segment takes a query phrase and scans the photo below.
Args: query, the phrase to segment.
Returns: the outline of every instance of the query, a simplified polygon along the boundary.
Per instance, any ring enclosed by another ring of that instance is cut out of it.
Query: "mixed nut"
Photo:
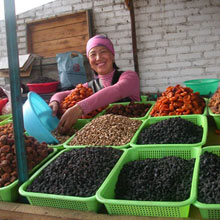
[[[131,139],[134,135],[137,130],[142,123],[142,121],[138,120],[131,119],[125,116],[109,114],[105,115],[103,115],[98,117],[94,119],[90,122],[85,125],[82,129],[77,132],[73,138],[68,144],[69,145],[74,146],[72,145],[105,146],[119,146],[124,145],[129,143]]]

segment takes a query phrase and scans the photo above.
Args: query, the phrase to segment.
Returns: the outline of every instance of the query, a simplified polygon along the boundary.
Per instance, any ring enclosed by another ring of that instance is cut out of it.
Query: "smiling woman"
[[[82,85],[84,87],[92,89],[93,93],[92,95],[78,102],[74,105],[70,107],[65,111],[60,120],[58,127],[59,132],[64,134],[68,132],[73,125],[82,115],[86,115],[97,109],[102,108],[106,106],[111,103],[117,102],[140,101],[140,85],[139,78],[136,72],[130,70],[126,71],[119,71],[117,66],[115,63],[115,52],[113,44],[111,40],[107,36],[103,35],[96,35],[88,40],[86,48],[86,54],[90,65],[98,77]],[[49,104],[53,111],[53,113],[55,116],[58,112],[61,103],[63,99],[74,91],[72,90],[68,90],[54,94],[51,99]]]
[[[56,1],[54,0],[37,0],[33,1],[27,0],[14,0],[15,4],[16,14],[19,14],[27,11],[37,7],[41,6],[50,2]],[[4,0],[1,0],[0,3],[0,20],[4,20],[5,17],[4,12],[4,2],[8,2]]]

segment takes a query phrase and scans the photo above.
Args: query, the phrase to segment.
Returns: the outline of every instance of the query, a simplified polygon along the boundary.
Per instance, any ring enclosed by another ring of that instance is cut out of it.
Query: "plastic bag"
[[[0,115],[2,115],[2,110],[4,106],[5,106],[8,101],[8,98],[0,98]]]
[[[84,59],[82,54],[76,51],[73,51],[69,52],[56,54],[57,65],[58,69],[61,90],[65,90],[75,88],[76,85],[80,83],[84,83],[87,81],[86,74],[84,66]],[[75,54],[78,56],[73,56],[73,54]]]
[[[2,108],[1,114],[4,115],[4,114],[8,114],[12,113],[11,98],[10,86],[8,85],[9,86],[5,86],[4,88],[2,87],[3,90],[6,95],[8,100],[7,102]]]

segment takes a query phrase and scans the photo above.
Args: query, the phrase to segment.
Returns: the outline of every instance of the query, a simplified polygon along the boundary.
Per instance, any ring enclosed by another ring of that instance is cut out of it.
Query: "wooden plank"
[[[60,50],[60,49],[76,47],[82,46],[84,49],[84,50],[86,49],[87,37],[86,35],[81,35],[83,36],[79,36],[72,38],[61,39],[48,41],[36,43],[32,45],[32,49],[34,54],[38,54],[44,52],[55,50]]]
[[[42,20],[37,22],[27,24],[27,37],[28,53],[31,53],[39,55],[43,57],[51,57],[56,56],[57,53],[61,53],[74,50],[78,51],[84,54],[86,49],[86,44],[88,40],[91,36],[91,15],[89,21],[88,14],[92,14],[87,11],[82,12],[60,16],[49,19]]]
[[[29,219],[34,220],[163,220],[170,219],[172,218],[152,217],[123,216],[114,216],[106,214],[100,213],[87,212],[65,209],[54,208],[46,207],[34,206],[26,204],[10,203],[8,203],[0,202],[0,215],[1,219],[8,220],[25,220]],[[171,219],[173,220],[185,220],[186,218],[173,218]],[[197,219],[199,218],[187,218],[189,220]]]
[[[61,53],[63,53],[71,51],[77,51],[84,55],[86,55],[85,49],[83,47],[79,46],[80,47],[65,48],[58,50],[57,49],[53,51],[47,51],[42,53],[42,56],[44,56],[48,58],[53,57],[57,56],[56,55],[56,54]],[[39,55],[41,54],[40,52]]]
[[[27,24],[30,31],[33,32],[37,31],[42,30],[48,29],[65,25],[69,24],[73,24],[82,22],[86,21],[86,11],[72,14],[70,14],[62,16],[58,16],[44,20]]]
[[[32,33],[32,44],[49,40],[51,41],[52,40],[68,38],[77,36],[82,35],[84,35],[88,33],[86,20],[85,22],[84,22],[73,24],[71,24],[65,25],[53,28],[53,35],[51,35],[51,29],[42,30]]]

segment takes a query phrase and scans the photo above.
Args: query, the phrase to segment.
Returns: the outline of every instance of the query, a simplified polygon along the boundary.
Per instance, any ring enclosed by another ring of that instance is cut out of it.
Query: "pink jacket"
[[[116,102],[121,99],[128,97],[129,97],[134,101],[140,101],[140,85],[139,78],[136,72],[132,71],[126,71],[122,73],[117,83],[113,85],[111,85],[112,79],[114,72],[114,71],[110,73],[105,75],[101,75],[97,76],[101,79],[104,88],[85,99],[77,103],[80,106],[82,110],[85,115],[101,107],[107,106],[108,104]],[[58,92],[52,96],[50,102],[55,101],[59,102],[59,103],[68,95],[73,91],[71,90],[67,91]],[[88,83],[84,83],[83,86],[88,87]]]

